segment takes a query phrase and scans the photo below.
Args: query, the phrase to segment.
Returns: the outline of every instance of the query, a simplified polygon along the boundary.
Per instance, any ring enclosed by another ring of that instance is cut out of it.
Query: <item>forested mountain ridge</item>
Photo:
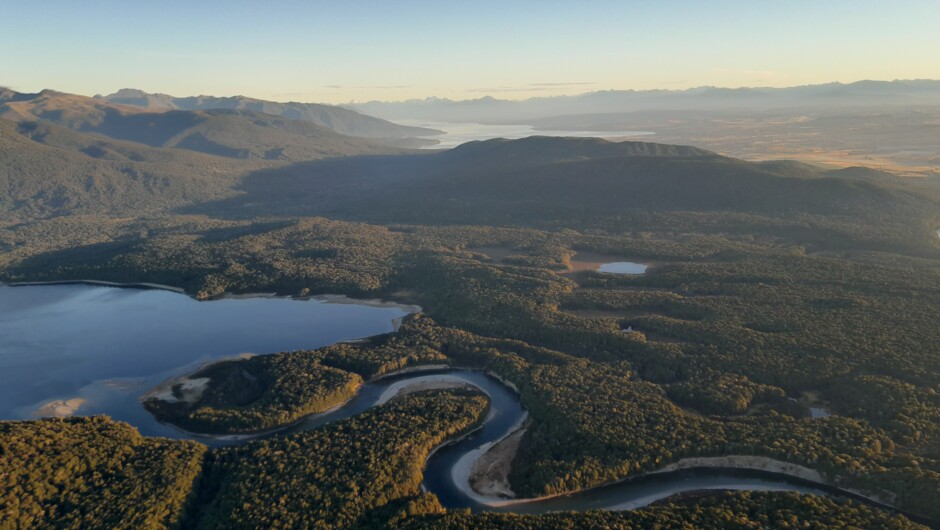
[[[81,133],[43,121],[16,122],[0,118],[0,218],[7,221],[40,219],[58,216],[95,214],[115,216],[153,214],[186,205],[236,195],[233,186],[251,170],[271,166],[270,162],[237,160],[176,149],[158,148]]]
[[[356,198],[361,199],[374,189],[383,194],[396,193],[395,200],[419,200],[432,207],[434,200],[448,201],[458,196],[470,208],[480,207],[482,201],[505,201],[512,203],[567,204],[574,207],[604,207],[625,210],[680,210],[693,211],[730,210],[747,212],[802,211],[822,214],[843,208],[867,209],[874,205],[907,208],[915,202],[929,203],[913,193],[891,194],[904,186],[888,173],[880,173],[873,179],[860,179],[845,170],[833,171],[806,165],[746,162],[696,148],[640,142],[614,142],[591,138],[532,137],[518,140],[497,139],[470,143],[441,153],[381,158],[354,158],[299,164],[262,175],[270,193],[276,194],[282,185],[292,193],[307,189],[312,195],[340,181],[363,186]],[[244,187],[250,192],[251,178]]]
[[[533,136],[525,138],[510,140],[499,138],[489,140],[468,142],[439,154],[439,158],[446,163],[458,167],[468,163],[476,170],[482,166],[506,170],[522,167],[569,161],[592,160],[625,157],[674,157],[678,158],[702,156],[717,156],[716,153],[695,147],[646,142],[632,141],[615,142],[596,138]]]
[[[99,134],[111,138],[139,143],[154,147],[170,147],[234,158],[277,160],[306,160],[327,157],[401,152],[397,149],[372,140],[347,136],[312,122],[285,118],[251,110],[224,109],[188,111],[180,110],[155,112],[137,107],[114,104],[102,100],[46,90],[36,94],[21,94],[6,90],[0,98],[0,117],[16,121],[41,120],[82,132]]]
[[[451,224],[585,228],[619,231],[676,225],[677,218],[697,217],[699,226],[718,231],[739,231],[744,217],[779,236],[810,232],[831,240],[848,238],[874,248],[886,245],[922,248],[931,221],[940,217],[939,195],[925,193],[914,184],[887,173],[868,173],[862,177],[849,170],[830,170],[797,163],[752,163],[694,148],[637,142],[612,142],[596,139],[533,137],[527,139],[476,141],[442,153],[384,157],[357,157],[303,163],[252,173],[237,188],[246,194],[233,199],[199,206],[188,211],[241,218],[268,214],[271,210],[290,215],[323,215],[380,223]]]
[[[165,94],[154,94],[134,89],[122,89],[112,94],[95,96],[94,98],[117,104],[140,107],[153,111],[170,110],[198,110],[231,109],[255,111],[286,118],[312,122],[345,135],[367,138],[404,138],[440,134],[441,131],[422,127],[405,126],[369,116],[343,107],[310,103],[290,102],[286,103],[262,100],[243,96],[219,97],[205,95],[186,97],[176,97]]]

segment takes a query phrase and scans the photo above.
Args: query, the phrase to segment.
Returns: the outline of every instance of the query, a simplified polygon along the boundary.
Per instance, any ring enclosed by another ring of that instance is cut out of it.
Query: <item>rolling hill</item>
[[[257,173],[245,180],[246,200],[259,207],[257,193],[279,202],[282,207],[300,202],[308,214],[325,208],[335,212],[367,200],[388,206],[370,211],[376,215],[398,203],[418,217],[438,212],[471,222],[476,210],[498,210],[504,218],[524,222],[557,217],[551,208],[578,208],[595,217],[639,210],[726,211],[783,214],[858,215],[909,208],[913,202],[924,208],[929,202],[899,189],[897,179],[886,173],[871,172],[861,179],[858,171],[832,171],[794,162],[747,162],[692,147],[638,142],[612,142],[591,138],[532,137],[518,140],[497,139],[470,143],[441,153],[385,157],[359,157],[298,164]],[[328,202],[315,199],[322,194],[329,194]]]
[[[243,219],[272,214],[304,216],[315,215],[377,223],[521,226],[613,231],[648,230],[738,232],[744,228],[774,236],[806,236],[838,246],[851,239],[856,247],[902,244],[907,248],[922,247],[931,222],[940,217],[936,195],[927,195],[902,179],[880,172],[834,171],[794,162],[753,163],[690,147],[579,138],[533,137],[519,140],[492,140],[472,143],[434,154],[343,158],[290,165],[252,173],[237,188],[245,194],[226,200],[194,206],[185,211]]]

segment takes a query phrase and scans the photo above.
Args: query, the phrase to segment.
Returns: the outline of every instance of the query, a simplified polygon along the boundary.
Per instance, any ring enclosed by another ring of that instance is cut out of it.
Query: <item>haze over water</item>
[[[529,125],[502,125],[471,123],[437,122],[422,120],[395,120],[402,125],[425,127],[440,130],[446,134],[427,137],[439,141],[439,144],[427,146],[428,149],[437,149],[452,148],[467,142],[487,140],[495,138],[516,139],[532,136],[620,138],[627,137],[633,140],[644,140],[653,141],[651,137],[656,133],[651,131],[573,131],[539,130]]]

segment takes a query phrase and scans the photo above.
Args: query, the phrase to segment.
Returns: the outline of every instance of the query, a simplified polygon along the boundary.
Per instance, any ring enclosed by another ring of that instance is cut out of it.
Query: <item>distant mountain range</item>
[[[573,96],[540,97],[518,101],[497,99],[489,96],[477,99],[460,101],[436,98],[398,102],[375,101],[348,106],[364,113],[392,120],[413,119],[444,122],[529,123],[540,119],[571,115],[673,110],[720,111],[742,111],[792,108],[819,109],[894,106],[940,106],[940,80],[896,80],[892,81],[861,81],[847,84],[833,83],[785,88],[735,88],[702,87],[685,90],[612,90],[592,92]]]
[[[164,211],[181,206],[230,197],[238,192],[233,187],[250,172],[287,163],[342,156],[404,154],[412,151],[387,144],[408,139],[384,140],[347,136],[311,121],[295,119],[245,109],[157,110],[114,103],[102,98],[93,98],[47,90],[32,95],[0,88],[0,190],[0,216],[7,219],[26,220],[77,214],[139,215]],[[349,116],[369,118],[347,110]]]
[[[295,120],[308,121],[347,136],[377,139],[386,139],[430,136],[443,133],[440,131],[427,128],[403,126],[382,119],[374,118],[346,108],[319,104],[291,102],[284,103],[261,100],[242,96],[222,97],[209,96],[177,97],[158,93],[154,94],[135,89],[123,89],[108,96],[96,95],[95,99],[101,100],[116,104],[140,107],[154,111],[181,110],[212,110],[223,109],[253,111]]]
[[[102,98],[93,98],[47,90],[34,94],[24,94],[0,89],[0,118],[18,122],[39,120],[84,133],[92,133],[113,139],[162,148],[175,148],[232,158],[297,161],[336,156],[395,153],[399,151],[382,140],[348,136],[310,121],[293,119],[246,109],[178,110],[150,110],[142,107],[117,104]],[[393,145],[402,139],[395,139]]]

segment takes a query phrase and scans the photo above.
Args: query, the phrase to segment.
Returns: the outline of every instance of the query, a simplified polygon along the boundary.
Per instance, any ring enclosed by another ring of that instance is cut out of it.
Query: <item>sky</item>
[[[39,2],[0,0],[0,12],[5,21],[0,32],[0,85],[28,93],[47,88],[86,95],[105,94],[128,87],[177,95],[243,95],[273,100],[336,103],[376,100],[392,101],[430,97],[469,99],[485,96],[514,99],[616,89],[681,89],[699,86],[791,86],[839,81],[940,78],[940,0],[719,0],[469,1],[290,1],[196,0],[178,1],[46,0]]]

